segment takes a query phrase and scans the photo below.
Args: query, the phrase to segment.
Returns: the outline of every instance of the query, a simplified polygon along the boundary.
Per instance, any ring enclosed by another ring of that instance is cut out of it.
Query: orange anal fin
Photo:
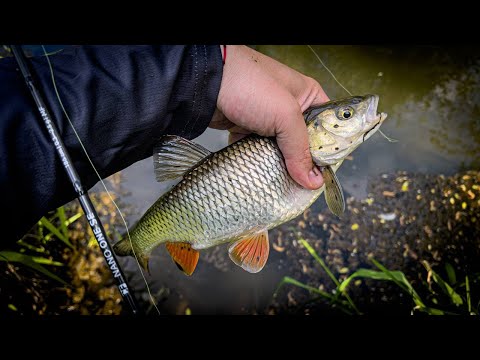
[[[194,271],[197,265],[199,257],[199,251],[193,249],[189,243],[167,242],[166,247],[173,260],[176,264],[185,274],[190,276]]]
[[[234,263],[251,273],[256,273],[262,270],[267,261],[269,253],[269,248],[268,231],[266,230],[249,237],[241,239],[233,243],[229,248],[229,256]]]

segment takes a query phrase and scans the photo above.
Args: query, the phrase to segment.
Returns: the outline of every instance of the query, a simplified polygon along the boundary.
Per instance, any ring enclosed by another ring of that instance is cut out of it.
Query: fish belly
[[[267,138],[255,137],[248,137],[216,153],[184,176],[183,180],[169,192],[161,197],[145,214],[132,231],[132,240],[137,249],[143,252],[148,252],[163,242],[186,242],[192,244],[193,249],[203,249],[240,238],[251,233],[272,228],[298,216],[316,200],[323,190],[308,190],[300,186],[289,176],[282,156],[275,142]]]

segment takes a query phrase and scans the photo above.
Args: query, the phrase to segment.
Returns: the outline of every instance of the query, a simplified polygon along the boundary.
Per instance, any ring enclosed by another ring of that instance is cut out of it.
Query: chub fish
[[[296,183],[289,175],[282,155],[274,138],[264,137],[252,134],[214,153],[191,141],[177,136],[164,136],[154,150],[154,167],[157,181],[162,181],[181,178],[179,182],[152,205],[130,231],[133,249],[127,236],[115,245],[114,249],[117,255],[132,255],[134,250],[143,268],[148,270],[148,258],[153,249],[164,242],[175,264],[187,275],[192,275],[199,258],[199,250],[229,242],[229,255],[233,262],[252,274],[258,272],[265,266],[269,252],[268,230],[273,228],[298,216],[314,202],[324,191],[327,204],[331,211],[339,217],[344,212],[345,204],[342,190],[335,173],[343,161],[352,151],[376,132],[387,116],[385,113],[377,113],[379,96],[375,95],[365,95],[336,100],[308,109],[304,114],[309,136],[310,151],[315,164],[323,174],[325,183],[319,190],[308,190]]]

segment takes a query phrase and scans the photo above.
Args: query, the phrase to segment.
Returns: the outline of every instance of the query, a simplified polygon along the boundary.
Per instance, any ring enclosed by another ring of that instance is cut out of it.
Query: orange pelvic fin
[[[252,236],[238,240],[231,245],[229,249],[229,256],[234,263],[251,273],[256,273],[262,270],[268,258],[269,252],[268,230],[263,231]]]

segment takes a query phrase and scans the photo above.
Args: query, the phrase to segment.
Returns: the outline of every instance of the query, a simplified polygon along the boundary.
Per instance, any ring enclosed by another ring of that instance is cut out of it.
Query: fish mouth
[[[383,112],[379,113],[377,111],[379,100],[379,96],[377,95],[369,95],[372,99],[369,106],[369,107],[367,111],[367,119],[371,122],[375,122],[376,124],[372,128],[371,130],[379,124],[377,123],[383,123],[387,116],[387,114]]]
[[[372,128],[365,132],[363,136],[363,141],[362,139],[363,143],[366,139],[368,134],[372,131],[379,125],[380,125],[381,121],[380,119]]]
[[[387,117],[387,114],[383,112],[379,113],[377,111],[379,100],[379,96],[377,95],[367,95],[372,98],[371,99],[369,107],[367,111],[367,122],[374,123],[374,124],[369,130],[364,133],[363,137],[363,141],[364,141],[370,136],[366,136],[371,132],[374,131],[377,127],[383,123]],[[373,133],[369,135],[371,136]]]

